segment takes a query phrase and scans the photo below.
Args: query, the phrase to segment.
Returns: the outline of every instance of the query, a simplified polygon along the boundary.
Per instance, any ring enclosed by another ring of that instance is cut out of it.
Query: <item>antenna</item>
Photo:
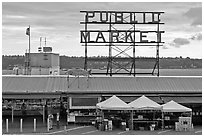
[[[42,43],[42,37],[40,37],[40,47],[38,47],[38,52],[42,52],[41,41]]]
[[[40,36],[40,48],[41,46],[42,36],[41,38]]]
[[[45,53],[44,56],[44,60],[48,60],[46,52],[44,49],[46,46],[46,36],[45,38],[45,47],[43,47],[43,52]]]
[[[45,38],[45,48],[46,46],[46,36]]]

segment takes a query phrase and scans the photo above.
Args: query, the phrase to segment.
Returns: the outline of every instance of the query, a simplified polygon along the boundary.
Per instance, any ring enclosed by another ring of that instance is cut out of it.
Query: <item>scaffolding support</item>
[[[107,71],[106,75],[110,74],[110,76],[112,76],[112,49],[111,36],[111,14],[110,16],[109,29],[109,42],[110,40],[109,47],[109,57],[108,62]],[[110,73],[109,72],[110,70]]]
[[[157,55],[156,56],[158,65],[157,63],[157,66],[158,71],[157,74],[158,78],[159,76],[159,44],[157,44]],[[159,35],[161,34],[157,33],[157,42],[161,41],[160,40],[160,36]],[[157,26],[157,30],[159,33],[159,23]]]
[[[84,70],[88,71],[87,70],[87,59],[88,61],[87,56],[87,41],[85,44],[85,59]],[[88,22],[87,18],[88,19],[86,14],[85,20],[86,20],[85,23],[86,21],[85,26],[85,32],[87,32],[87,22]]]

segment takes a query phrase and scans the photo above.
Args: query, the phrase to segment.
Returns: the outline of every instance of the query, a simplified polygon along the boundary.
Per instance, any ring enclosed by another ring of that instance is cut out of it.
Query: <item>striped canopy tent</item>
[[[162,105],[163,107],[163,112],[190,112],[193,110],[191,109],[186,107],[172,100],[168,102],[167,103]]]
[[[113,95],[113,96],[102,102],[96,104],[96,107],[103,110],[128,110],[132,109],[127,105],[129,104],[127,104],[119,98],[117,96]]]
[[[162,106],[150,99],[143,95],[144,96],[142,96],[139,98],[135,100],[128,104],[128,106],[129,106],[134,110],[161,110],[162,108]]]

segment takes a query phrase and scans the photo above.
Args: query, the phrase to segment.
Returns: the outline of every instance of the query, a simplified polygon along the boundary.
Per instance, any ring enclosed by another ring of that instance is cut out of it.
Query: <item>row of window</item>
[[[195,111],[197,112],[193,111],[192,114],[194,116],[202,116],[202,112],[200,111]]]

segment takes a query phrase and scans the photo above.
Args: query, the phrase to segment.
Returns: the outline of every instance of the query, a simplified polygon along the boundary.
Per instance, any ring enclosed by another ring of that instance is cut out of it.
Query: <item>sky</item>
[[[155,2],[151,3],[147,2],[84,2],[2,2],[2,55],[24,55],[28,47],[28,37],[25,32],[27,27],[31,25],[31,52],[38,52],[38,48],[40,45],[40,37],[46,38],[47,40],[46,46],[50,46],[53,48],[53,52],[68,56],[84,56],[85,52],[84,48],[80,42],[80,30],[84,30],[84,26],[79,22],[84,20],[84,14],[80,13],[81,10],[102,10],[131,11],[161,11],[166,12],[161,17],[161,22],[166,23],[159,28],[166,32],[162,35],[162,39],[165,43],[160,49],[160,57],[179,57],[202,58],[202,2],[177,2],[167,3]],[[144,56],[155,57],[156,53],[156,49],[152,47],[136,47],[136,56]],[[104,47],[88,47],[88,56],[108,56],[108,48]],[[127,53],[131,54],[131,50]],[[113,52],[113,54],[117,54],[117,52]],[[44,41],[41,45],[44,46]]]

